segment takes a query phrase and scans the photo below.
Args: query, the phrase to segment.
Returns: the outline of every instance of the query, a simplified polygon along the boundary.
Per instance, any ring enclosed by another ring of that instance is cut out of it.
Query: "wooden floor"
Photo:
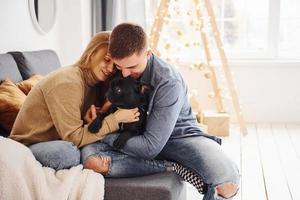
[[[230,136],[226,138],[223,138],[223,145],[224,151],[228,153],[231,158],[238,164],[241,175],[241,187],[239,193],[234,199],[237,200],[300,200],[300,124],[248,124],[248,135],[241,137],[239,130],[237,126],[232,126]],[[190,185],[187,192],[188,200],[202,199]]]

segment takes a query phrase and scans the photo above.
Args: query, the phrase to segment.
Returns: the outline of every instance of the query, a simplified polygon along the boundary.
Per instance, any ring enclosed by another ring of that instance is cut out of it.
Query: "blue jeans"
[[[124,177],[133,177],[152,174],[159,173],[167,171],[171,171],[172,163],[167,161],[161,160],[151,160],[140,158],[130,156],[119,151],[105,143],[101,142],[97,142],[84,146],[81,150],[81,161],[82,163],[91,156],[99,155],[102,156],[106,156],[111,157],[111,162],[109,170],[105,177],[113,177],[117,178]]]
[[[220,145],[213,140],[206,137],[200,136],[193,136],[189,137],[173,139],[169,139],[167,143],[159,155],[159,157],[177,162],[193,171],[201,177],[208,186],[208,192],[204,196],[203,200],[221,200],[226,199],[217,195],[215,187],[223,183],[230,182],[237,184],[239,184],[240,178],[239,171],[236,165],[222,150]]]
[[[203,200],[221,200],[226,199],[216,194],[216,187],[225,183],[232,183],[239,184],[240,178],[239,171],[236,165],[222,150],[220,145],[215,141],[204,136],[191,136],[186,138],[169,139],[161,152],[157,157],[159,159],[163,159],[177,162],[193,171],[201,177],[208,186],[208,191],[204,196]],[[159,172],[160,160],[151,160],[148,162],[154,162],[150,165],[158,166],[157,169],[145,167],[145,163],[147,160],[131,157],[114,149],[108,145],[102,142],[97,142],[83,147],[82,152],[82,162],[89,156],[94,155],[110,156],[112,159],[117,161],[117,166],[121,168],[116,171],[113,163],[109,176],[114,177],[124,177],[132,176],[132,169],[142,169],[134,175],[145,175],[149,172]],[[126,168],[125,171],[121,169]]]
[[[208,138],[201,136],[193,136],[184,138],[170,139],[165,146],[158,157],[161,159],[165,159],[177,162],[190,169],[202,177],[204,181],[208,184],[208,191],[204,196],[203,200],[221,200],[225,199],[216,194],[215,187],[223,183],[230,182],[239,184],[239,174],[237,166],[223,153],[218,143]],[[89,144],[81,149],[81,162],[83,162],[90,156],[97,155],[106,156],[110,156],[112,161],[107,177],[126,177],[139,176],[167,171],[170,169],[170,163],[162,160],[148,160],[129,156],[116,150],[105,143],[101,142],[95,142],[97,143]],[[79,150],[70,142],[62,141],[51,141],[49,142],[44,142],[31,145],[30,147],[37,160],[41,162],[43,166],[47,166],[56,169],[69,168],[79,164],[80,156]]]
[[[94,143],[84,147],[81,152],[82,156],[82,163],[90,156],[96,155],[109,156],[113,159],[112,160],[109,171],[106,177],[131,177],[151,174],[163,172],[171,170],[171,163],[166,161],[158,160],[149,160],[132,157],[115,150],[107,144],[99,142]],[[52,168],[56,170],[67,169],[80,164],[80,152],[78,148],[70,142],[59,140],[54,141],[42,142],[34,144],[29,147],[37,160],[44,166]]]
[[[80,152],[78,148],[70,142],[60,140],[56,140],[54,141],[42,142],[31,145],[29,147],[35,157],[43,166],[52,168],[56,170],[65,169],[67,169],[80,164]]]

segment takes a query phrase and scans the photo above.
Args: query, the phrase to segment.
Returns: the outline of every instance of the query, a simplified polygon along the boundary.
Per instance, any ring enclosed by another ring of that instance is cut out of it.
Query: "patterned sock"
[[[197,189],[200,194],[204,194],[206,193],[208,188],[207,189],[207,185],[202,179],[202,178],[195,173],[188,169],[177,163],[172,163],[173,171],[175,172],[186,181],[191,184]]]

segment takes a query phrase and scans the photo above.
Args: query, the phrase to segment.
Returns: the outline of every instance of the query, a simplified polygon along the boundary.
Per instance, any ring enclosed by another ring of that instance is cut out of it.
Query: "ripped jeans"
[[[166,160],[177,162],[193,171],[201,177],[208,186],[208,191],[204,196],[203,200],[222,200],[227,199],[218,195],[216,191],[216,187],[221,185],[224,183],[230,183],[239,184],[240,178],[238,169],[236,165],[222,150],[220,145],[213,140],[203,136],[193,136],[189,137],[172,139],[169,140],[161,152],[157,157],[160,160],[147,160],[130,156],[116,150],[114,148],[103,142],[97,142],[83,147],[81,153],[83,163],[89,156],[95,155],[110,156],[112,160],[108,175],[110,177],[129,177],[133,175],[146,175],[154,172],[158,173],[166,170]]]
[[[227,157],[216,142],[203,136],[193,136],[184,138],[170,139],[165,146],[158,157],[160,160],[150,160],[129,156],[114,149],[107,144],[102,142],[98,142],[87,145],[81,149],[81,162],[83,162],[90,156],[97,155],[110,156],[112,161],[110,167],[109,172],[107,176],[112,177],[125,177],[140,176],[168,171],[171,163],[160,159],[164,159],[174,161],[179,163],[193,171],[203,178],[204,182],[208,184],[208,191],[204,196],[203,200],[222,200],[227,199],[217,195],[216,187],[229,182],[239,184],[239,174],[237,166]],[[71,167],[80,164],[80,152],[72,143],[64,141],[51,141],[47,142],[43,142],[32,145],[29,147],[32,151],[38,161],[44,166],[52,167],[57,170]]]
[[[171,160],[177,162],[193,171],[201,177],[208,186],[208,191],[204,196],[203,200],[223,200],[227,198],[219,196],[216,191],[216,187],[225,183],[233,183],[239,185],[240,179],[239,171],[236,165],[223,151],[220,145],[215,141],[205,137],[201,136],[193,136],[189,137],[173,139],[169,139],[169,140],[159,155],[161,158]],[[232,199],[231,197],[226,199]]]

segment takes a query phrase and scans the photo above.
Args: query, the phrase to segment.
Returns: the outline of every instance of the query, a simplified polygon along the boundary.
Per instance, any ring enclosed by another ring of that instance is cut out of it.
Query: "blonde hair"
[[[104,32],[100,32],[95,35],[91,40],[87,46],[81,57],[75,64],[75,66],[79,66],[81,68],[89,68],[89,63],[93,54],[99,50],[99,49],[104,48],[104,46],[105,44],[107,48],[108,47],[110,34],[110,31],[106,31]]]

